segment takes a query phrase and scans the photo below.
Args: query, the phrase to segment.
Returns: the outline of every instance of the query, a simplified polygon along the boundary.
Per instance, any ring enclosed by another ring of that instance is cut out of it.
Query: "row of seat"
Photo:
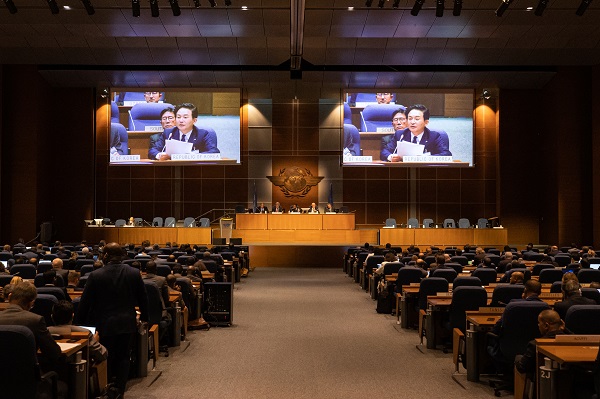
[[[491,227],[487,218],[479,218],[475,225],[471,225],[471,222],[466,218],[460,218],[457,225],[454,219],[450,218],[445,219],[442,224],[436,224],[433,219],[427,218],[423,219],[423,223],[420,225],[418,219],[414,218],[409,218],[406,224],[399,227],[417,228],[421,227],[426,228],[440,227],[447,228],[469,228],[473,227],[482,228],[486,228]],[[395,218],[388,218],[385,222],[385,226],[394,228],[398,226]]]

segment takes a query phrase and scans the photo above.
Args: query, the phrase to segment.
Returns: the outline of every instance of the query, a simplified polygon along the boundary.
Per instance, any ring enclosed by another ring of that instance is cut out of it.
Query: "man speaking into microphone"
[[[164,131],[149,150],[148,155],[149,159],[164,160],[171,160],[170,155],[165,152],[167,140],[173,140],[192,143],[191,153],[220,153],[217,144],[217,138],[215,133],[199,128],[195,126],[198,116],[198,111],[195,105],[190,103],[185,103],[178,105],[175,109],[175,127],[166,129]]]

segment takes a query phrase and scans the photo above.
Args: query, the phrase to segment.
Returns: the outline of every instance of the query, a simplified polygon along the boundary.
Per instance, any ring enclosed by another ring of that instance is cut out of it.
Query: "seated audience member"
[[[144,92],[144,98],[147,104],[148,103],[156,103],[160,102],[161,98],[162,98],[164,93],[159,91],[155,91],[151,92],[152,91],[146,91],[148,92]]]
[[[560,318],[564,320],[566,317],[567,312],[570,307],[574,305],[596,305],[595,300],[581,296],[580,284],[575,280],[569,280],[562,284],[563,301],[557,302],[554,305],[554,310],[559,314]]]
[[[396,132],[393,139],[388,146],[389,155],[387,160],[393,162],[398,162],[402,160],[402,156],[394,155],[395,149],[398,141],[404,141],[416,144],[424,145],[423,153],[428,155],[439,156],[451,156],[452,154],[449,150],[448,145],[447,134],[431,130],[426,127],[429,122],[430,113],[427,107],[422,104],[410,105],[406,110],[407,120],[407,128],[401,131]]]
[[[142,280],[148,280],[154,282],[157,286],[161,294],[163,301],[164,305],[167,305],[169,302],[168,288],[166,282],[166,278],[162,276],[157,275],[157,264],[153,261],[148,261],[146,265],[146,274],[142,276]]]
[[[48,328],[51,334],[63,335],[68,336],[72,332],[87,332],[90,338],[89,345],[89,355],[96,365],[97,364],[107,359],[107,349],[98,342],[97,336],[93,336],[89,330],[85,328],[73,325],[72,325],[74,314],[73,304],[69,301],[61,300],[53,306],[51,315],[55,325]]]
[[[548,309],[539,313],[538,320],[538,327],[542,338],[550,338],[552,339],[559,335],[567,333],[564,322],[556,311]],[[536,373],[535,374],[536,360],[536,343],[534,339],[528,343],[523,355],[517,355],[515,359],[515,366],[518,371],[522,373],[527,373],[530,378],[535,381]]]
[[[374,273],[381,275],[382,273],[383,275],[385,265],[392,262],[397,262],[398,260],[397,256],[392,252],[387,252],[384,257],[384,260]]]
[[[58,361],[61,354],[61,350],[58,344],[54,340],[48,330],[43,316],[38,315],[29,311],[33,305],[37,296],[37,292],[35,286],[28,282],[21,282],[11,288],[8,298],[9,305],[4,311],[0,312],[0,325],[19,325],[28,327],[32,332],[35,338],[36,345],[42,356],[40,364],[43,371],[55,370],[58,366]]]
[[[509,283],[512,284],[523,284],[524,282],[524,274],[521,272],[513,272],[511,274]]]
[[[319,213],[319,211],[318,207],[315,202],[312,202],[310,207],[307,211],[307,213]]]
[[[508,251],[507,250],[504,254],[504,259],[500,260],[498,264],[496,269],[498,273],[505,273],[507,269],[507,265],[509,265],[512,261],[513,260],[513,256],[512,252]]]
[[[390,156],[395,152],[397,143],[394,139],[394,134],[390,134],[392,135],[387,135],[382,138],[381,143],[380,159],[383,161],[388,161]],[[392,118],[392,126],[395,132],[399,131],[403,131],[407,127],[406,120],[406,108],[400,105],[398,109],[393,113]]]
[[[74,270],[70,270],[68,276],[68,281],[67,288],[70,289],[79,290],[83,290],[78,288],[79,281],[81,276],[80,273]]]
[[[198,116],[198,111],[196,105],[189,103],[184,103],[175,107],[176,126],[165,130],[158,139],[153,147],[149,150],[148,155],[149,159],[165,160],[169,160],[170,156],[165,152],[166,146],[166,141],[170,139],[172,140],[183,141],[193,144],[192,149],[192,153],[218,153],[220,152],[217,146],[217,136],[211,131],[201,129],[195,126]]]
[[[52,270],[54,270],[55,271],[57,276],[59,275],[63,279],[63,283],[68,281],[68,273],[69,271],[63,268],[63,260],[59,258],[55,258],[52,262]]]
[[[268,208],[263,204],[265,203],[260,203],[260,205],[256,207],[255,212],[256,213],[268,213]]]
[[[208,271],[205,264],[201,261],[203,260],[199,260],[195,263],[194,264],[195,268],[200,272],[203,272]]]
[[[293,204],[290,206],[289,213],[301,213],[301,209],[296,205],[298,204]]]
[[[199,276],[199,272],[194,265],[189,265],[186,272],[186,277],[190,279],[193,282],[202,282],[202,278],[203,277]]]
[[[10,272],[7,271],[3,263],[0,263],[0,275],[10,275]]]
[[[281,213],[285,212],[285,209],[281,206],[279,202],[276,202],[274,206],[272,208],[272,212],[281,212]]]

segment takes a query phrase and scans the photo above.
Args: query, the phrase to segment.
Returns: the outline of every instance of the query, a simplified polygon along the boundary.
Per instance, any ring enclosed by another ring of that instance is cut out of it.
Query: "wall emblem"
[[[273,184],[279,187],[286,197],[295,198],[303,197],[311,190],[312,186],[316,186],[324,177],[315,176],[306,168],[294,166],[287,168],[281,169],[278,176],[266,176]]]

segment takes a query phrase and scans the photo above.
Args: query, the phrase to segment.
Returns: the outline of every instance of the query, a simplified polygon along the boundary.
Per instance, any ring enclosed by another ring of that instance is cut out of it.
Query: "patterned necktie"
[[[182,142],[186,142],[186,134],[182,134],[181,140]]]
[[[412,143],[417,144],[418,144],[417,140],[417,136],[413,136],[413,138]]]

